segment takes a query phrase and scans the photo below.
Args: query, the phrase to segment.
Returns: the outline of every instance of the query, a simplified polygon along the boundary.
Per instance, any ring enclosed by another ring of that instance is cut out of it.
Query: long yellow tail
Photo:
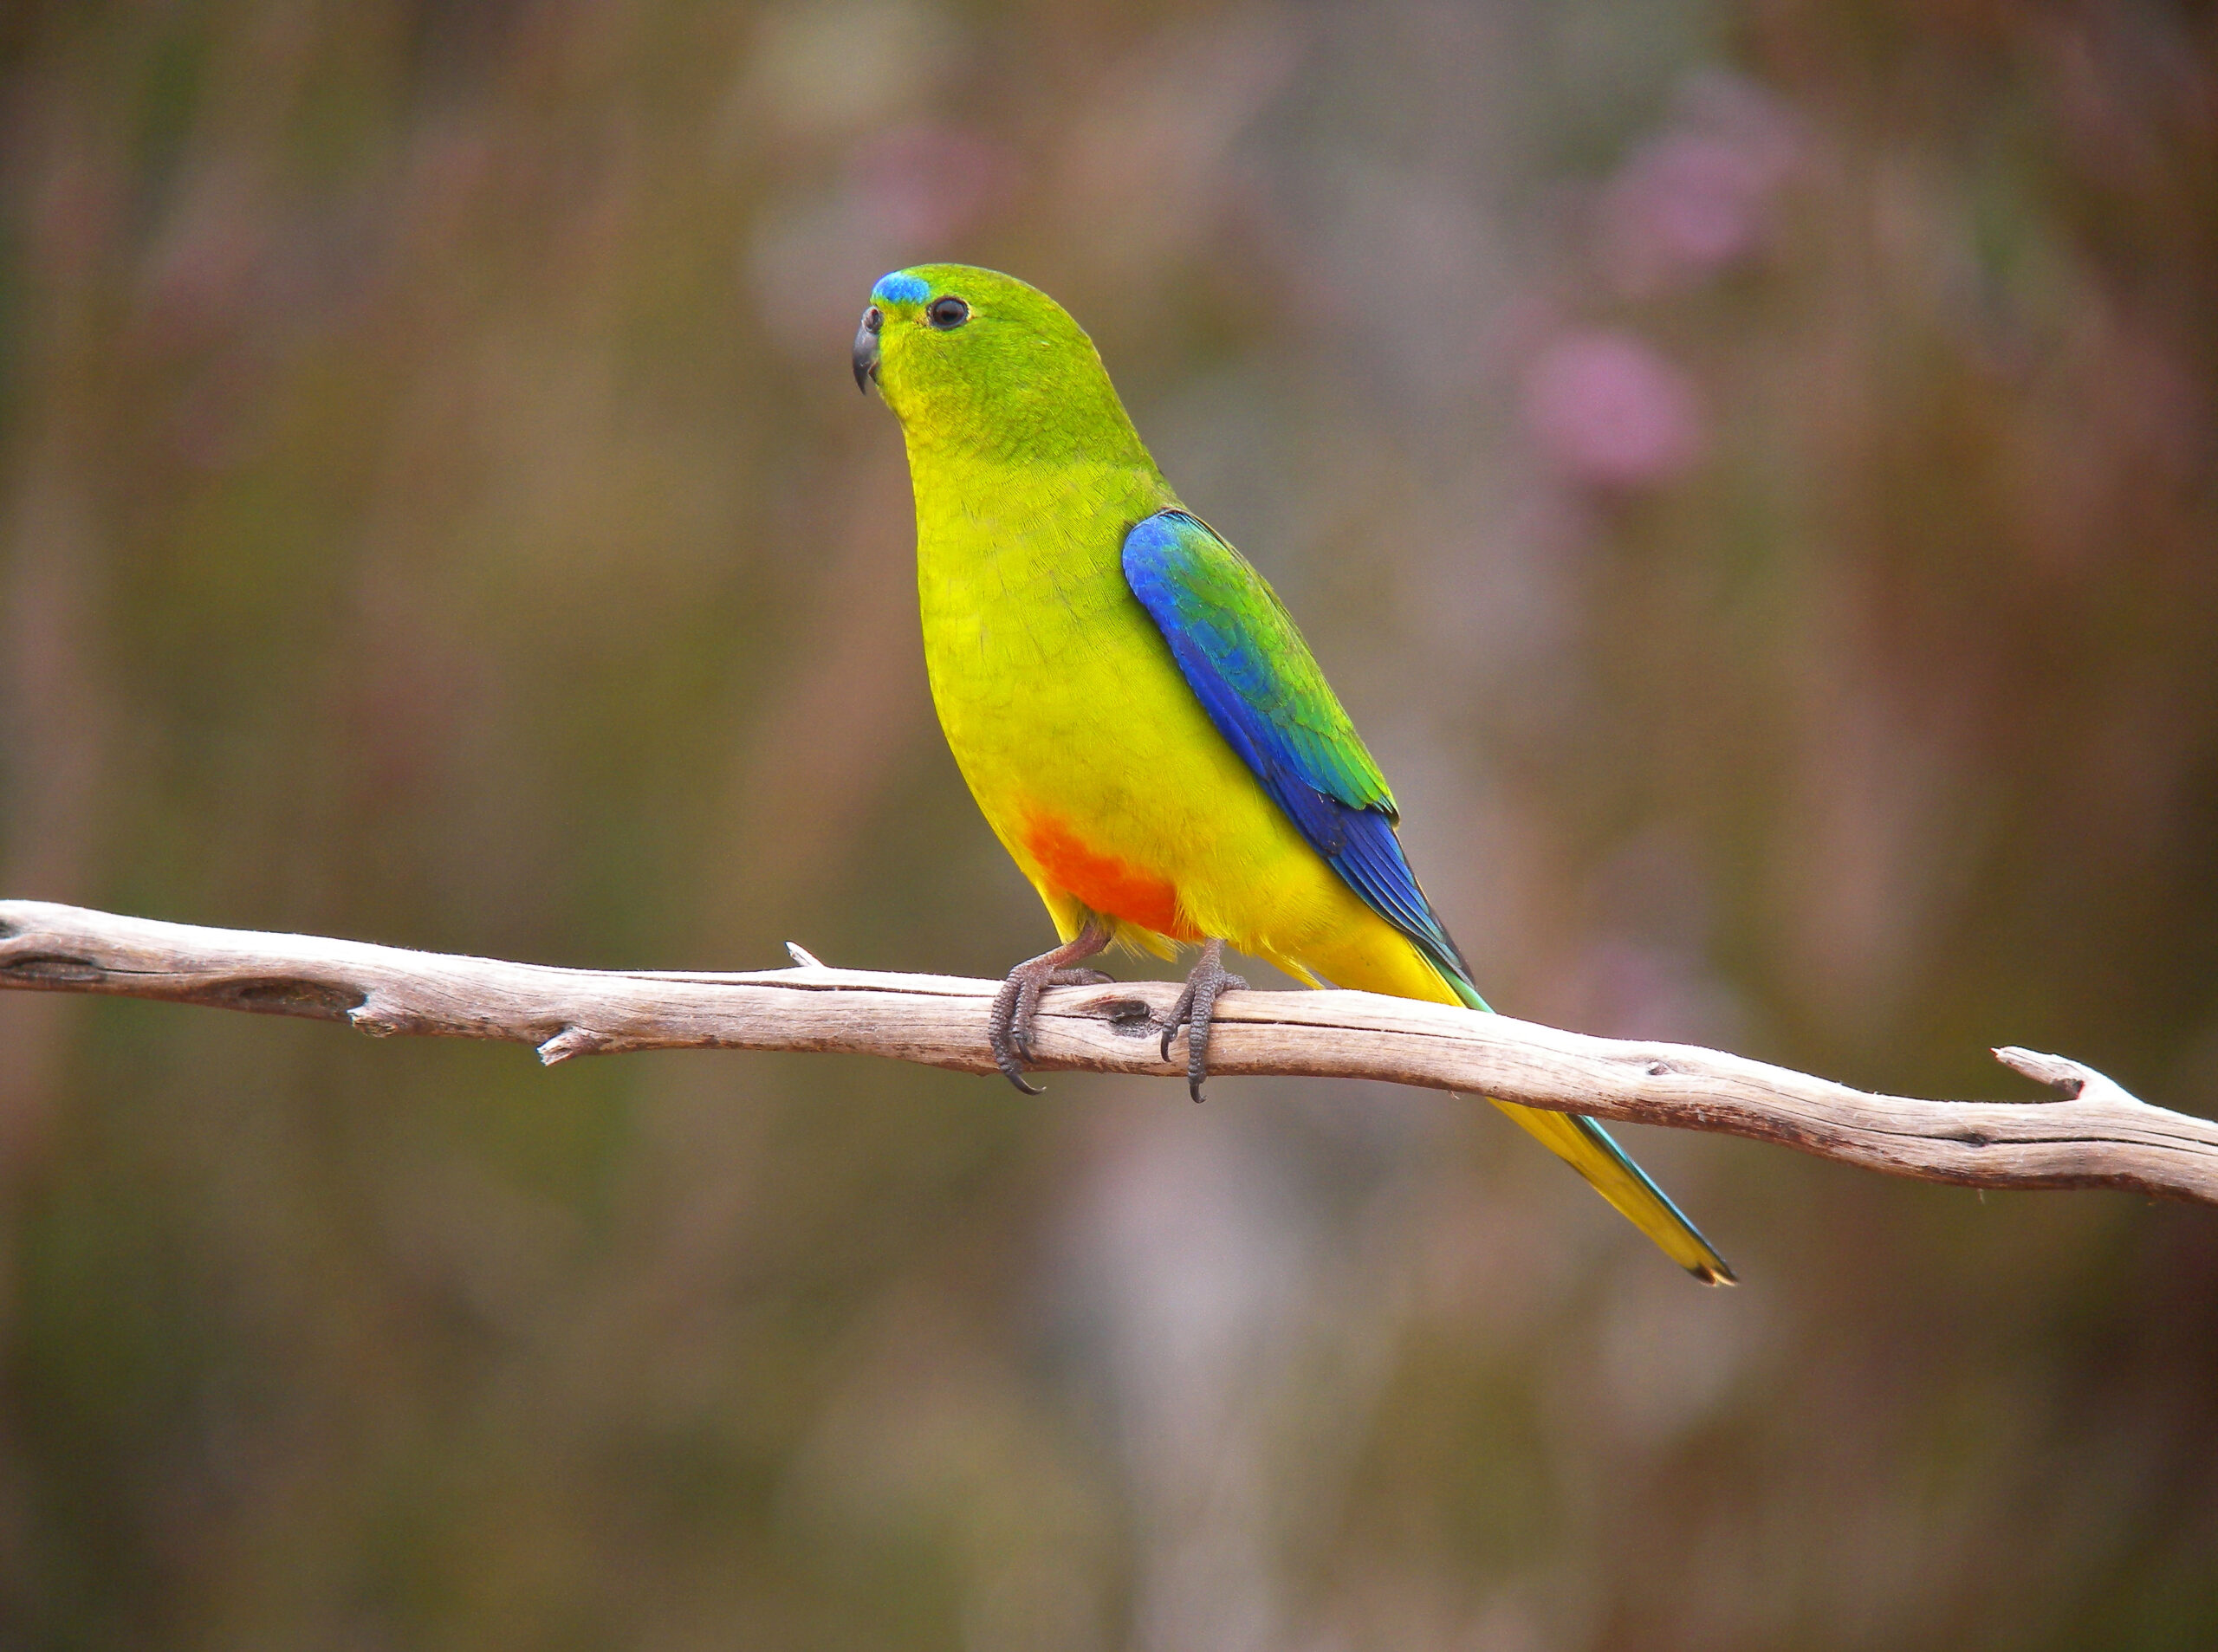
[[[1530,1107],[1488,1098],[1493,1104],[1578,1171],[1597,1191],[1673,1260],[1707,1286],[1737,1284],[1736,1276],[1714,1247],[1597,1121],[1585,1116]],[[1491,1014],[1491,1009],[1472,984],[1453,972],[1443,972],[1445,984],[1465,1006]]]
[[[1489,1098],[1493,1104],[1568,1163],[1669,1256],[1704,1284],[1737,1284],[1736,1276],[1717,1251],[1595,1120],[1583,1116],[1528,1107]]]
[[[1737,1284],[1735,1274],[1713,1246],[1595,1119],[1488,1098],[1498,1108],[1565,1161],[1668,1256],[1706,1285]],[[1317,962],[1326,977],[1346,986],[1491,1012],[1475,986],[1450,965],[1461,960],[1434,957],[1383,922]]]

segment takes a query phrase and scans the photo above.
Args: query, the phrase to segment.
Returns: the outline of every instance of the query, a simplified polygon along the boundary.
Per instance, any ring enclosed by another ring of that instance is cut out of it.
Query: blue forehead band
[[[884,304],[908,304],[920,302],[928,295],[929,288],[924,282],[909,273],[898,271],[884,275],[871,291],[872,299]]]

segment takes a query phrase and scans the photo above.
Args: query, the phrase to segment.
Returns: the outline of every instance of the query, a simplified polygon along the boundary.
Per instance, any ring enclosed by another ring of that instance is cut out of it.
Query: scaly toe
[[[1171,1046],[1181,1027],[1190,1024],[1196,997],[1195,988],[1190,981],[1184,988],[1165,1020],[1160,1042],[1160,1059],[1166,1063],[1170,1060]]]
[[[1026,1080],[1017,1049],[1021,1040],[1017,1027],[1022,997],[1023,979],[1015,972],[1003,983],[989,1013],[988,1030],[989,1043],[997,1068],[1019,1092],[1034,1096],[1042,1092]]]
[[[1089,921],[1078,936],[1060,947],[1016,966],[1005,978],[989,1010],[987,1030],[989,1046],[997,1069],[1021,1092],[1030,1096],[1043,1092],[1023,1078],[1025,1065],[1033,1059],[1032,1033],[1042,990],[1047,985],[1092,985],[1111,979],[1097,971],[1068,967],[1077,960],[1099,953],[1109,942],[1108,930],[1096,921]]]
[[[1222,941],[1209,942],[1190,975],[1166,1022],[1161,1045],[1162,1059],[1169,1061],[1172,1040],[1182,1024],[1187,1030],[1188,1049],[1187,1071],[1190,1097],[1197,1103],[1203,1099],[1202,1092],[1208,1075],[1207,1059],[1216,1002],[1224,989],[1247,989],[1245,979],[1225,972],[1221,966]]]

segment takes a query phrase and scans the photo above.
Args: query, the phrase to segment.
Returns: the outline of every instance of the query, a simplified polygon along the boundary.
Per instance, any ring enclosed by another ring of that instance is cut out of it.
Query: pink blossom
[[[1595,330],[1565,334],[1545,347],[1529,365],[1523,384],[1521,414],[1541,450],[1556,468],[1576,482],[1604,489],[1637,489],[1663,484],[1685,473],[1699,460],[1705,444],[1704,420],[1690,376],[1644,340],[1626,332]]]

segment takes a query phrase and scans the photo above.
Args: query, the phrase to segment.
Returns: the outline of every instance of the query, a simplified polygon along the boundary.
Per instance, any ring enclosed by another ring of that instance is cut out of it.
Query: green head
[[[853,366],[859,388],[874,382],[902,424],[912,452],[950,449],[1015,462],[1084,457],[1110,463],[1148,459],[1090,339],[1056,302],[1028,284],[997,272],[959,264],[926,264],[888,274],[875,285],[854,341]]]

